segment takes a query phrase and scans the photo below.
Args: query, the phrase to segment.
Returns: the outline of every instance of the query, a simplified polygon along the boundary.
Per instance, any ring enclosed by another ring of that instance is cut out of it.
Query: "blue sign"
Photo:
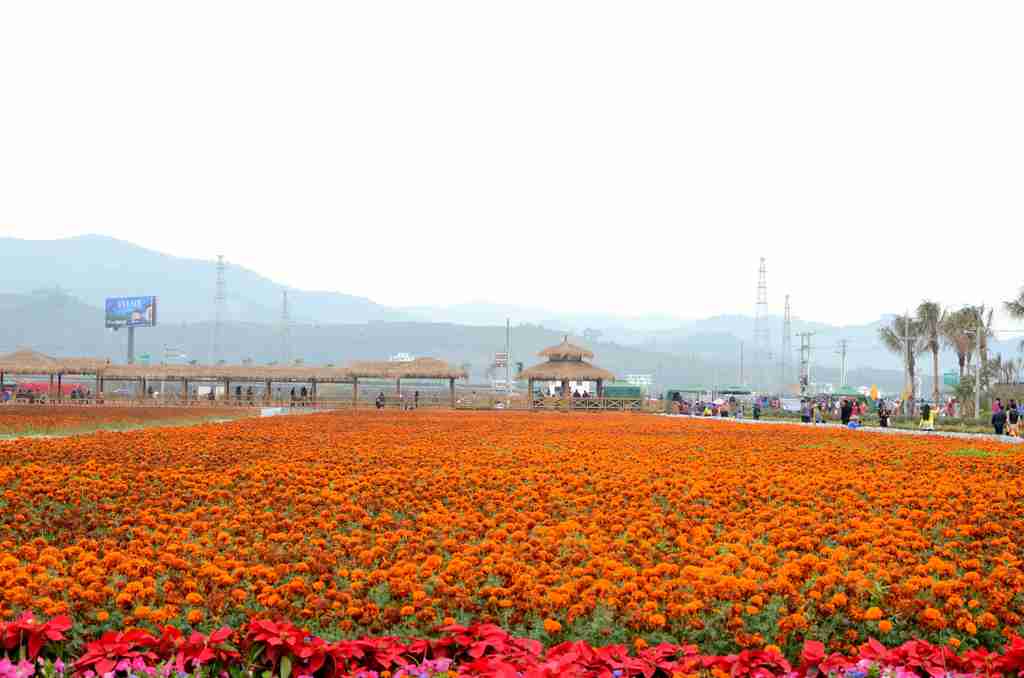
[[[105,304],[106,328],[143,327],[151,327],[156,325],[157,315],[157,297],[153,296],[108,298]]]

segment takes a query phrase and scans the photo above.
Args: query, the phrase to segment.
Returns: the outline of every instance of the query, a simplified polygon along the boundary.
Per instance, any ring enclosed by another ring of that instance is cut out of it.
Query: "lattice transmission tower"
[[[770,338],[770,332],[767,324],[768,314],[767,296],[766,265],[765,257],[761,257],[759,262],[757,293],[755,309],[754,338],[754,361],[755,389],[768,387],[766,368],[771,359]]]
[[[280,360],[282,365],[288,365],[291,361],[290,331],[291,325],[288,303],[288,295],[287,290],[282,290],[282,309],[280,333],[281,339],[281,351]]]
[[[223,255],[217,255],[216,280],[214,303],[214,318],[213,335],[211,345],[211,364],[218,364],[223,360],[222,355],[223,330],[226,319],[226,265]]]
[[[786,294],[785,299],[780,360],[780,385],[785,386],[792,383],[790,369],[790,363],[792,352],[792,325],[790,299],[790,295]]]

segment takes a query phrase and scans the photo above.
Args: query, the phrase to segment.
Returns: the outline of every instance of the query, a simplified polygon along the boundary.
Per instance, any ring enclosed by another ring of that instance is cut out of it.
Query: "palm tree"
[[[1004,302],[1004,308],[1010,316],[1016,319],[1024,319],[1024,288],[1023,286],[1014,300]]]
[[[913,316],[904,315],[893,318],[891,325],[879,327],[879,337],[883,345],[893,353],[901,356],[909,376],[910,400],[912,413],[915,391],[916,363],[915,358],[921,347],[917,338],[921,333],[918,321]]]
[[[994,311],[983,304],[971,308],[974,333],[976,334],[980,331],[980,338],[976,339],[979,355],[978,371],[982,390],[987,389],[989,380],[988,340],[994,336],[992,328]]]
[[[933,402],[937,407],[939,403],[939,356],[941,345],[942,329],[946,314],[941,305],[933,301],[925,300],[918,307],[916,311],[916,322],[919,326],[921,334],[919,345],[922,350],[931,352],[933,359]]]
[[[974,349],[975,341],[973,335],[973,330],[975,326],[974,315],[970,308],[964,308],[959,310],[946,313],[942,324],[941,331],[944,342],[948,347],[952,348],[957,355],[960,380],[964,377],[967,365],[970,364]]]

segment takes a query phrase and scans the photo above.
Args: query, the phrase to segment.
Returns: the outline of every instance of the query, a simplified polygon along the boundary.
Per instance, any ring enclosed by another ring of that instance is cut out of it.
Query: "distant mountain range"
[[[89,235],[57,240],[27,240],[0,237],[0,290],[16,293],[26,293],[45,288],[59,288],[93,306],[102,307],[105,297],[155,295],[159,297],[158,318],[168,322],[195,321],[213,318],[216,275],[215,262],[174,257],[106,236]],[[289,290],[290,315],[298,322],[347,323],[405,319],[405,315],[364,298],[333,292]],[[228,281],[226,306],[228,317],[237,322],[276,322],[281,316],[282,285],[245,268],[229,264],[226,276]]]
[[[536,351],[569,333],[594,349],[599,363],[621,373],[653,373],[661,383],[698,381],[723,383],[739,381],[741,354],[746,377],[754,367],[752,316],[723,315],[697,320],[682,319],[668,314],[626,317],[609,314],[563,312],[479,302],[443,307],[388,307],[364,298],[335,292],[289,289],[292,354],[311,363],[383,358],[401,351],[470,363],[475,377],[482,380],[493,352],[503,350],[505,317],[513,322],[513,353],[531,365]],[[173,257],[109,237],[92,235],[44,242],[0,237],[0,311],[6,321],[0,326],[0,352],[27,346],[58,355],[103,355],[117,359],[123,351],[123,336],[104,330],[102,307],[105,297],[156,294],[159,298],[159,327],[137,333],[138,352],[161,353],[163,345],[176,345],[198,360],[207,361],[214,313],[215,262]],[[228,325],[224,341],[227,359],[277,360],[282,353],[279,326],[282,284],[242,267],[228,265]],[[814,376],[818,381],[838,381],[839,342],[846,339],[850,384],[901,382],[901,360],[881,347],[877,329],[891,317],[884,317],[871,324],[841,327],[794,318],[792,332],[812,332]],[[772,351],[764,372],[780,374],[782,318],[766,317]],[[1015,341],[994,342],[993,350],[1008,357],[1018,355]],[[798,364],[799,337],[793,336],[789,364]],[[943,354],[942,369],[955,367],[953,355]],[[921,373],[930,374],[930,360],[921,358]]]

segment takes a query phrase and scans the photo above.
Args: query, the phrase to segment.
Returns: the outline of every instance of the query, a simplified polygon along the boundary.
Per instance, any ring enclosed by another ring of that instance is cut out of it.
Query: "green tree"
[[[995,336],[992,329],[994,309],[988,308],[983,304],[978,306],[970,307],[973,314],[974,326],[973,331],[975,335],[980,331],[980,338],[976,339],[979,354],[978,370],[982,393],[987,393],[991,379],[991,370],[988,352],[989,339]]]
[[[1024,287],[1022,287],[1018,293],[1018,296],[1012,300],[1004,302],[1004,308],[1010,316],[1016,319],[1024,319]]]
[[[921,334],[919,342],[919,346],[922,350],[931,352],[933,360],[933,403],[938,407],[940,386],[939,377],[939,354],[941,349],[942,329],[946,313],[940,304],[925,299],[916,310],[916,322],[919,326]]]
[[[1018,293],[1018,295],[1015,299],[1004,302],[1004,310],[1013,318],[1019,320],[1024,319],[1024,287],[1022,287]],[[1019,344],[1018,350],[1024,351],[1024,339],[1022,339]]]
[[[966,368],[970,363],[974,350],[975,342],[973,332],[975,326],[974,313],[970,308],[965,308],[954,311],[947,312],[942,323],[941,332],[945,344],[956,353],[958,362],[959,376],[961,380],[965,377]]]
[[[879,328],[879,337],[883,345],[894,354],[901,356],[909,376],[909,385],[910,413],[913,414],[913,403],[915,398],[916,356],[921,350],[919,339],[922,334],[920,324],[913,316],[902,315],[894,317],[890,325]]]

